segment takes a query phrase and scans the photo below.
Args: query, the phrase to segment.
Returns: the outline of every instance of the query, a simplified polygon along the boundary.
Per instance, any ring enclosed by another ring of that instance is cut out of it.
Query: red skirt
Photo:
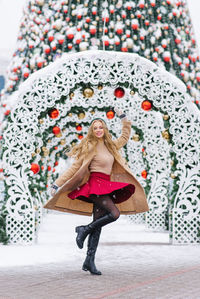
[[[87,182],[81,186],[69,193],[68,196],[69,198],[74,199],[79,198],[77,199],[88,201],[86,202],[91,202],[89,199],[90,195],[109,195],[115,203],[120,203],[127,200],[135,191],[135,187],[133,184],[118,182],[114,182],[110,181],[110,175],[105,174],[100,172],[92,172]]]

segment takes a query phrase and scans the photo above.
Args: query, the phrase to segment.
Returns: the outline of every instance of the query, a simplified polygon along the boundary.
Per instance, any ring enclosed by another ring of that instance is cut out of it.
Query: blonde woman
[[[68,153],[68,156],[75,158],[75,163],[59,177],[52,186],[51,193],[53,197],[46,203],[45,208],[69,212],[84,215],[89,215],[93,214],[93,221],[87,225],[78,226],[75,230],[77,234],[76,240],[77,246],[81,249],[87,236],[89,235],[87,255],[83,265],[82,269],[96,275],[101,275],[101,273],[96,267],[94,261],[97,248],[102,227],[117,220],[121,214],[134,214],[148,211],[148,206],[143,188],[132,174],[125,160],[121,156],[119,151],[128,141],[131,131],[131,122],[127,120],[126,115],[115,108],[115,110],[122,122],[122,133],[120,137],[114,140],[109,132],[105,122],[99,118],[93,120],[90,126],[86,137]]]

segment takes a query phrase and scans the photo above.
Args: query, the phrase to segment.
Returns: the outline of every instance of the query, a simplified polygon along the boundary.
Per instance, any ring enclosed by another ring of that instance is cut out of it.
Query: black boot
[[[89,234],[95,230],[97,228],[99,228],[116,220],[118,220],[110,213],[96,220],[89,224],[84,226],[80,226],[76,227],[75,231],[76,231],[78,235],[77,236],[76,241],[77,245],[81,250],[83,247],[83,245],[84,241],[88,234]]]
[[[83,264],[82,270],[86,271],[90,271],[91,274],[97,275],[101,275],[102,273],[98,270],[97,269],[94,262],[95,256],[95,255],[99,241],[100,236],[101,232],[101,228],[96,228],[89,236],[88,243],[88,247],[87,254],[86,258]]]

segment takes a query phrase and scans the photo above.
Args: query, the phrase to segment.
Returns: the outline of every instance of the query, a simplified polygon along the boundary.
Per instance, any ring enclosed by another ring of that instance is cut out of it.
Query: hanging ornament
[[[92,88],[88,87],[84,89],[83,92],[83,96],[87,98],[91,98],[93,96],[94,92],[94,90]]]
[[[80,112],[78,115],[78,116],[79,119],[83,119],[85,117],[85,113],[84,112]]]
[[[177,176],[173,173],[171,173],[170,177],[173,179],[177,178],[175,177]]]
[[[54,134],[54,135],[58,135],[61,131],[59,127],[55,126],[55,128],[54,126],[52,130]]]
[[[69,95],[70,99],[74,97],[74,92],[71,92]]]
[[[49,171],[51,171],[51,166],[48,166],[47,169]]]
[[[132,138],[132,140],[136,141],[137,143],[140,139],[140,136],[138,134],[134,134]]]
[[[144,170],[141,172],[141,176],[145,179],[147,178],[147,172],[148,171]]]
[[[164,130],[162,133],[162,137],[167,140],[170,140],[170,135],[168,131],[168,129]]]
[[[45,157],[49,155],[49,149],[45,147],[42,147],[43,154]]]
[[[60,142],[61,145],[65,145],[66,143],[66,139],[62,139]]]
[[[169,115],[168,114],[164,114],[163,117],[164,120],[168,120],[169,119]]]
[[[48,112],[49,117],[53,119],[56,119],[59,115],[59,110],[55,108],[53,109],[52,109],[49,111]]]
[[[125,92],[123,88],[119,87],[115,89],[114,93],[115,97],[120,98],[122,98],[125,94]]]
[[[80,139],[80,141],[83,137],[83,135],[78,135],[78,139]]]
[[[32,163],[31,166],[31,168],[30,169],[34,172],[32,173],[37,174],[40,170],[40,166],[38,164]]]
[[[135,93],[134,89],[133,91],[132,89],[130,92],[131,95],[134,95]]]
[[[81,125],[77,125],[76,128],[77,131],[81,131],[82,130],[82,126]]]
[[[98,90],[102,90],[103,89],[103,85],[99,84],[98,86]]]
[[[58,161],[55,161],[54,166],[57,166],[59,164]]]
[[[110,119],[114,118],[115,114],[114,111],[110,110],[106,113],[107,118]]]
[[[142,109],[146,111],[150,111],[152,108],[152,103],[150,101],[146,100],[144,101],[143,101],[141,105]]]

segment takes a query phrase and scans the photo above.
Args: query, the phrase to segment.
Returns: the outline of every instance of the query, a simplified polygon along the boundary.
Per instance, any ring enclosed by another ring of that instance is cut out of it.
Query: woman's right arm
[[[59,187],[60,187],[67,181],[78,171],[82,164],[83,160],[83,159],[80,158],[80,159],[74,161],[74,162],[69,169],[68,169],[61,175],[55,180],[55,184]]]

